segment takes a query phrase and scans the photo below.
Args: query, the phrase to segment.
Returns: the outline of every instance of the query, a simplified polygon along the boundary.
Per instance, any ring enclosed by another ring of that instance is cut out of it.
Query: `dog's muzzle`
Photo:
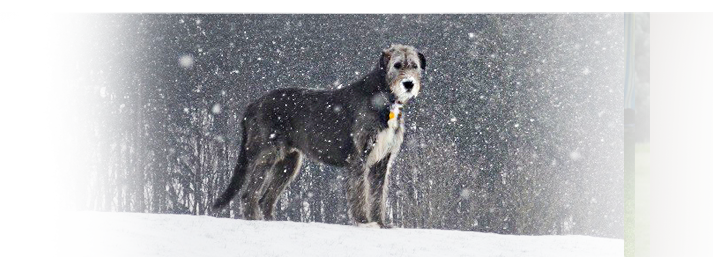
[[[418,80],[413,77],[406,77],[397,82],[397,87],[392,88],[393,95],[395,96],[397,100],[405,103],[406,102],[413,97],[415,97],[419,94],[420,86]]]

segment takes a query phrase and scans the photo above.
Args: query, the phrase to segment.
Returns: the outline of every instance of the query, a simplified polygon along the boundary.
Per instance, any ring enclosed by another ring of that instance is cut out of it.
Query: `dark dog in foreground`
[[[236,194],[242,193],[241,199],[245,219],[273,219],[277,199],[299,172],[303,156],[334,166],[347,168],[348,172],[347,196],[351,218],[358,224],[386,227],[385,218],[385,206],[390,165],[398,153],[404,137],[404,121],[401,112],[403,105],[418,94],[421,89],[421,74],[426,65],[425,57],[412,46],[393,45],[382,52],[377,68],[343,89],[331,90],[297,89],[282,89],[273,91],[248,105],[242,121],[243,136],[239,158],[228,187],[212,207],[218,209],[228,204]]]
[[[46,157],[35,168],[30,171],[22,182],[12,203],[12,212],[10,219],[0,237],[0,257],[18,257],[23,254],[25,243],[25,239],[32,226],[32,222],[34,218],[35,205],[40,201],[41,205],[40,212],[46,220],[48,230],[51,230],[50,207],[50,198],[52,194],[52,157]]]

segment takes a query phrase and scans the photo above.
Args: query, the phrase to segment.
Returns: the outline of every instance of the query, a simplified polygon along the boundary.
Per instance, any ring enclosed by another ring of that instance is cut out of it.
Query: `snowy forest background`
[[[239,218],[239,204],[232,203],[229,209],[213,212],[209,207],[226,186],[240,147],[239,124],[246,103],[273,89],[292,87],[339,89],[375,67],[382,49],[393,43],[413,45],[426,55],[427,65],[422,93],[406,107],[406,139],[392,170],[387,217],[397,227],[451,229],[508,234],[575,234],[623,238],[623,110],[625,55],[624,14],[411,15],[223,15],[89,15],[95,34],[88,38],[91,69],[81,81],[89,98],[84,126],[88,174],[76,178],[76,208],[106,211],[210,215]],[[301,173],[278,202],[277,220],[348,224],[344,179],[340,170],[306,160]]]

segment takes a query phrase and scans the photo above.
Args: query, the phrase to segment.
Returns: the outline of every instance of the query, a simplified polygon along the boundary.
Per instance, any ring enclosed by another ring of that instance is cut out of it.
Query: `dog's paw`
[[[358,227],[365,228],[380,228],[380,225],[376,222],[370,222],[366,223],[361,223],[357,224]]]
[[[395,226],[391,224],[380,224],[380,228],[385,229],[390,229],[395,228]]]

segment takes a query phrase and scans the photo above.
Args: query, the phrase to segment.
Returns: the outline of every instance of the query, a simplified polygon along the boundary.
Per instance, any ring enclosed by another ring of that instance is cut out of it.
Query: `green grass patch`
[[[625,131],[624,150],[624,230],[624,255],[628,257],[635,256],[636,243],[635,228],[635,189],[635,156],[636,151],[633,130],[629,129]]]
[[[649,143],[636,145],[635,180],[635,242],[635,256],[649,256],[649,246],[650,236],[649,232],[650,192],[650,158]]]

